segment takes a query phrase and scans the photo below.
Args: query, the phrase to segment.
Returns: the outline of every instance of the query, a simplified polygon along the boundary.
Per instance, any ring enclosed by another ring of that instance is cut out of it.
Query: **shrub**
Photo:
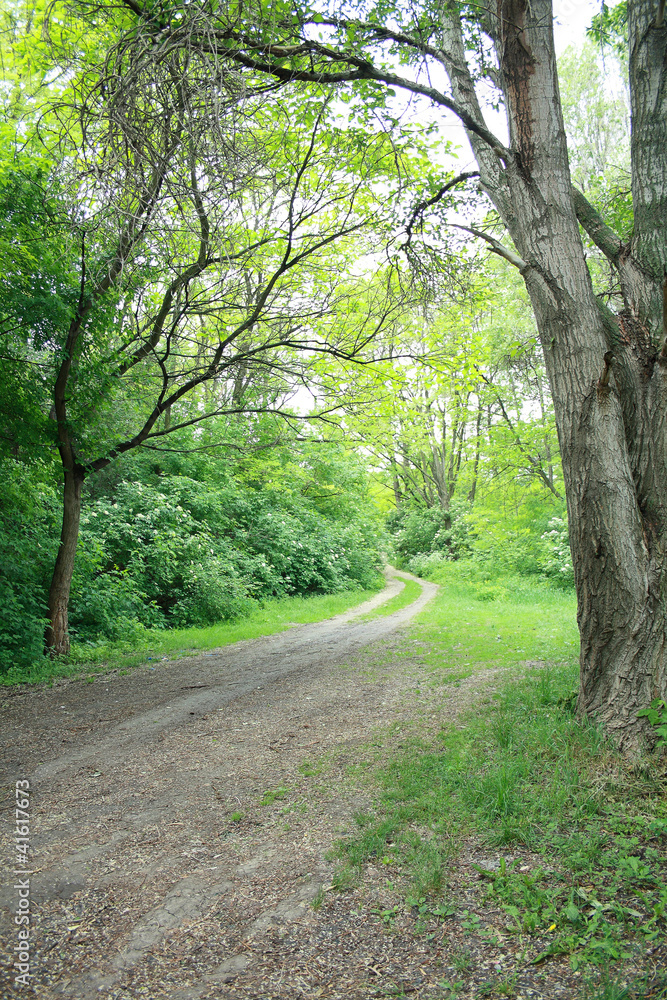
[[[436,507],[405,512],[399,511],[389,517],[387,523],[388,529],[394,535],[393,544],[400,565],[405,565],[412,557],[438,553],[445,559],[457,559],[469,552],[468,531],[466,516],[470,506],[464,501],[453,501],[448,511],[441,507]]]
[[[574,585],[574,577],[569,540],[568,527],[564,517],[555,517],[550,520],[546,531],[541,536],[546,549],[541,565],[544,575],[557,585],[565,589],[571,589]]]
[[[56,493],[40,480],[45,470],[40,466],[28,468],[12,460],[0,461],[0,605],[2,609],[2,620],[0,624],[0,673],[4,674],[13,668],[26,669],[42,657],[47,610],[48,575],[57,551],[55,510],[57,503]]]
[[[113,497],[101,497],[90,504],[82,516],[80,546],[71,604],[70,620],[79,637],[90,641],[96,634],[111,639],[119,638],[136,625],[181,627],[206,625],[247,614],[255,600],[265,597],[335,592],[356,587],[373,586],[380,563],[379,538],[370,518],[341,523],[322,514],[301,497],[245,488],[233,483],[217,488],[180,476],[163,477],[157,485],[125,481],[118,484]]]

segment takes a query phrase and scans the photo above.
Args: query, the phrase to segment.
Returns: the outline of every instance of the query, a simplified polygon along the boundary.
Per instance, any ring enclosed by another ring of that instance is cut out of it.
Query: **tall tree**
[[[307,3],[230,6],[210,14],[207,4],[158,30],[151,8],[131,0],[138,19],[153,27],[155,44],[218,49],[249,70],[287,84],[296,80],[334,87],[350,84],[359,100],[381,105],[384,88],[420,96],[444,112],[453,113],[465,126],[479,170],[479,183],[505,227],[510,244],[470,227],[522,274],[534,310],[554,401],[569,512],[581,642],[580,713],[599,719],[623,746],[636,744],[643,729],[636,712],[657,696],[667,697],[665,549],[667,510],[667,438],[665,432],[665,379],[667,375],[667,34],[663,0],[627,0],[631,121],[631,177],[634,229],[626,242],[572,184],[559,90],[550,0],[500,0],[494,9],[443,0],[405,6],[392,3],[311,7]],[[610,307],[595,295],[582,242],[580,224],[610,262],[621,290]],[[490,87],[506,113],[509,143],[495,135],[484,118],[481,96]]]
[[[368,285],[360,275],[341,289],[339,277],[377,241],[384,214],[374,186],[395,173],[396,150],[379,134],[374,143],[328,123],[326,101],[299,101],[300,127],[294,127],[289,111],[296,94],[284,94],[279,105],[226,59],[155,46],[115,9],[103,24],[110,46],[102,63],[75,44],[71,85],[53,99],[40,100],[40,139],[50,144],[57,162],[49,175],[22,159],[2,186],[3,199],[10,205],[5,234],[18,218],[23,229],[7,239],[23,251],[3,260],[2,283],[9,292],[0,306],[0,323],[6,362],[22,373],[31,364],[40,386],[50,385],[50,421],[60,457],[64,490],[61,540],[50,589],[46,647],[56,655],[69,650],[68,605],[79,531],[83,482],[120,456],[220,414],[253,412],[249,383],[272,381],[277,406],[294,383],[310,381],[318,355],[361,361],[377,330],[391,324],[400,300],[378,282],[352,328],[345,320],[357,285]],[[37,231],[46,254],[32,246]]]

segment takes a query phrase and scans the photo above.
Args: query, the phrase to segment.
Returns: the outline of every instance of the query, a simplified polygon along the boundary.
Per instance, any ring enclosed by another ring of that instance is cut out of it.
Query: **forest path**
[[[108,675],[5,697],[1,715],[10,748],[5,760],[5,783],[12,792],[15,779],[30,779],[32,819],[33,988],[29,994],[46,997],[191,1000],[227,996],[274,998],[298,996],[291,983],[262,992],[269,938],[296,924],[306,932],[317,915],[310,904],[328,885],[335,866],[324,855],[358,811],[369,804],[364,794],[348,787],[347,767],[375,730],[394,723],[411,710],[409,660],[392,661],[392,644],[400,640],[400,629],[433,597],[437,587],[421,580],[422,594],[412,605],[388,616],[357,620],[403,587],[391,569],[389,587],[371,601],[335,618],[123,675]],[[11,946],[15,889],[7,878],[0,895],[2,940]],[[326,993],[300,991],[303,995],[360,996],[339,967]],[[338,962],[337,938],[331,935],[316,948],[320,961]],[[450,697],[452,718],[474,677]],[[6,995],[27,995],[4,979]],[[11,857],[11,843],[6,835],[3,858]]]

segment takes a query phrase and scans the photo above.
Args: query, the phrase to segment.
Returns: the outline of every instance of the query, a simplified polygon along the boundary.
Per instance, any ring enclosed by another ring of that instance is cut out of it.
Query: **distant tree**
[[[479,489],[496,489],[512,480],[532,480],[559,499],[562,482],[551,400],[533,317],[520,284],[506,276],[501,287],[497,281],[498,268],[478,259],[476,279],[470,281],[467,293],[452,301],[442,295],[436,304],[408,312],[401,329],[403,357],[383,367],[382,387],[372,405],[346,405],[345,426],[351,439],[363,442],[397,508],[441,508],[445,515],[454,499],[474,502]]]

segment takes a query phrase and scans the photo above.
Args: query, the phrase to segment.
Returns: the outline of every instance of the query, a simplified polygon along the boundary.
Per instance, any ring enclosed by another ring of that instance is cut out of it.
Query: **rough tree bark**
[[[664,533],[667,493],[664,414],[666,366],[658,356],[662,317],[661,283],[667,237],[664,220],[667,191],[667,147],[664,69],[666,29],[651,26],[655,14],[647,0],[631,0],[631,78],[633,98],[633,181],[635,232],[631,246],[624,246],[578,194],[573,197],[555,63],[549,0],[501,0],[493,33],[510,127],[510,148],[505,156],[494,156],[478,136],[471,134],[483,185],[502,218],[521,259],[519,263],[538,323],[553,398],[565,479],[581,641],[580,713],[599,719],[623,746],[636,744],[640,729],[635,713],[655,697],[667,694],[665,655]],[[625,311],[616,319],[601,308],[594,294],[577,225],[588,211],[588,231],[618,267],[625,301]],[[479,113],[455,15],[445,23],[444,45],[455,98],[473,114]]]

